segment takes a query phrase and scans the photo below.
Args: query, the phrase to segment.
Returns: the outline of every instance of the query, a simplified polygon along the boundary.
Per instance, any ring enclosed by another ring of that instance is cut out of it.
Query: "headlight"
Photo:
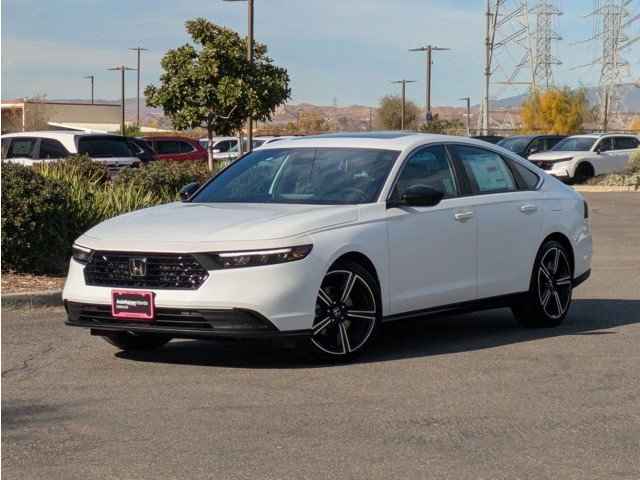
[[[72,253],[73,259],[82,264],[86,264],[90,262],[93,254],[93,252],[91,249],[74,244],[72,248]]]
[[[298,246],[274,249],[216,253],[212,254],[218,267],[223,269],[260,266],[284,263],[303,259],[312,251],[312,245]]]

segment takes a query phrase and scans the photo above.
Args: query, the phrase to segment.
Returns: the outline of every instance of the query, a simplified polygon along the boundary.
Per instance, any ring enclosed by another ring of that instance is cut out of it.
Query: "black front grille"
[[[84,268],[84,272],[86,284],[92,286],[139,288],[168,289],[194,290],[199,288],[208,277],[208,271],[190,254],[154,254],[110,252],[95,251],[91,260]],[[144,275],[132,275],[131,259],[138,263],[144,263]]]

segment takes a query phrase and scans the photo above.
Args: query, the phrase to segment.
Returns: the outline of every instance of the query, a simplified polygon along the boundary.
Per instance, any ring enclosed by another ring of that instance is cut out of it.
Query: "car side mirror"
[[[536,147],[532,147],[529,151],[528,155],[532,155],[540,152],[540,148]]]
[[[221,152],[220,149],[212,149],[212,153],[216,154]]]
[[[180,200],[184,202],[188,201],[195,192],[199,189],[200,185],[200,184],[196,182],[192,182],[184,186],[180,189],[179,194]]]
[[[445,193],[422,185],[415,185],[408,188],[401,196],[399,201],[387,201],[387,208],[399,207],[402,206],[425,207],[437,206],[444,197]]]

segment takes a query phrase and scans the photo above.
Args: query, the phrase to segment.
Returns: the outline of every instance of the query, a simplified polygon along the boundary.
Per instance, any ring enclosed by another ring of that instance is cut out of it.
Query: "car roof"
[[[64,139],[72,137],[87,136],[121,136],[116,134],[94,132],[74,131],[63,131],[54,130],[50,131],[30,131],[10,133],[1,136],[6,138],[21,137],[33,137],[57,139]]]
[[[384,132],[370,132],[340,133],[301,137],[283,140],[264,145],[261,150],[267,149],[316,147],[337,148],[366,148],[402,151],[412,149],[419,146],[437,142],[447,142],[466,143],[486,147],[486,142],[465,137],[398,131],[386,131]]]
[[[172,135],[146,135],[138,138],[148,141],[169,140],[180,140],[190,142],[196,142],[198,141],[186,136]]]

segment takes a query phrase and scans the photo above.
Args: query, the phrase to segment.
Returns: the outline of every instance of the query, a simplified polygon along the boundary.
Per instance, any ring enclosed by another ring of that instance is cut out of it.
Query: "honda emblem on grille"
[[[129,259],[129,271],[132,276],[138,277],[142,277],[146,276],[147,272],[147,258],[143,257],[135,257]]]

